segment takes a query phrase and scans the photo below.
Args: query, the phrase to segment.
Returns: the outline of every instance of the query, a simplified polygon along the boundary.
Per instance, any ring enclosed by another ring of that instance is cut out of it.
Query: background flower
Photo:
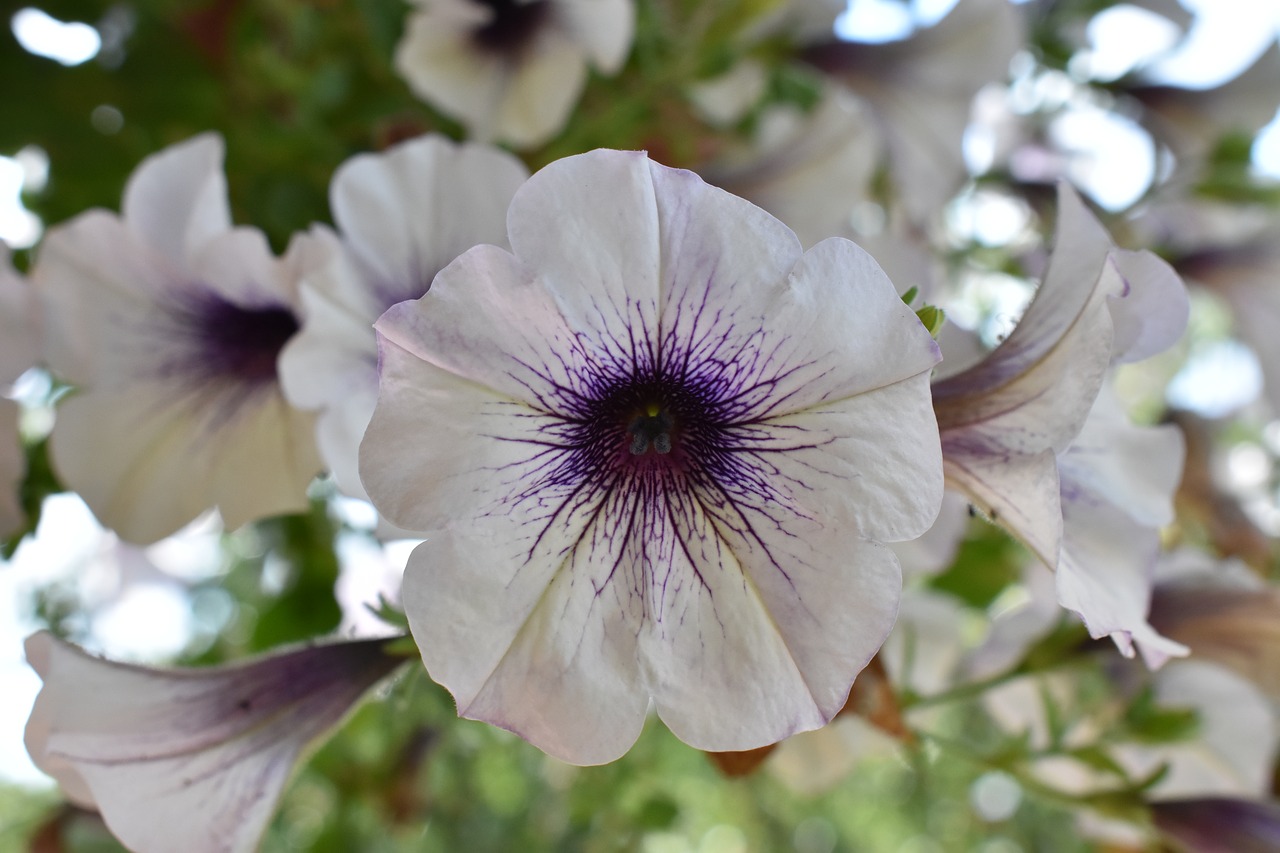
[[[220,138],[205,134],[147,159],[130,178],[120,216],[92,210],[50,231],[44,240],[34,274],[49,316],[47,360],[54,373],[76,386],[76,393],[60,406],[52,440],[53,461],[61,478],[84,497],[99,518],[128,541],[152,542],[174,531],[215,505],[230,529],[257,518],[306,508],[305,488],[320,468],[312,435],[312,417],[292,409],[281,394],[276,370],[277,355],[298,328],[296,283],[306,269],[329,260],[323,244],[300,237],[284,260],[274,259],[261,232],[230,226]]]

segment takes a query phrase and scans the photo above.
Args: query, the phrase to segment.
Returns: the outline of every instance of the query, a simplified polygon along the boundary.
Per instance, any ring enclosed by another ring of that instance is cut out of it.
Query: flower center
[[[525,47],[542,22],[549,10],[549,4],[543,0],[529,0],[525,2],[518,0],[480,0],[481,4],[491,10],[491,19],[472,33],[475,42],[481,49],[504,54],[517,52]]]
[[[672,451],[672,432],[675,425],[674,418],[658,404],[650,404],[639,414],[632,418],[628,428],[631,438],[629,448],[631,455],[640,456],[652,451],[664,455]]]
[[[199,343],[200,371],[206,375],[226,378],[254,384],[272,381],[276,378],[277,358],[287,342],[300,328],[297,319],[289,309],[283,306],[243,307],[215,297],[199,307],[194,316],[194,336]]]

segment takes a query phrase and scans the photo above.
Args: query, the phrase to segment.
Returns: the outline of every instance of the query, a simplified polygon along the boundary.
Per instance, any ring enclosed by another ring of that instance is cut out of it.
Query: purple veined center
[[[583,430],[597,439],[586,443],[598,445],[604,468],[624,475],[651,472],[686,474],[699,466],[698,455],[709,445],[714,445],[719,432],[712,402],[703,398],[698,389],[676,379],[657,375],[618,381],[597,400]]]
[[[282,305],[242,306],[233,303],[207,289],[177,308],[177,319],[189,342],[187,356],[172,366],[175,372],[209,382],[223,381],[246,387],[266,385],[277,380],[277,358],[288,341],[299,329],[299,323],[292,310]]]
[[[483,50],[499,54],[509,54],[518,53],[526,47],[551,10],[548,0],[531,0],[524,2],[517,0],[479,0],[479,4],[490,10],[491,16],[489,21],[471,33],[475,44]]]

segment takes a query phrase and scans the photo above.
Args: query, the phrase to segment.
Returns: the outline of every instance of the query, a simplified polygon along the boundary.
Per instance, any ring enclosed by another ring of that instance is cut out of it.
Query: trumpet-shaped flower
[[[517,191],[507,217],[511,250],[477,246],[442,270],[426,297],[392,307],[377,323],[381,350],[381,396],[361,448],[361,476],[376,506],[396,525],[431,532],[408,561],[402,599],[430,675],[452,691],[462,714],[511,729],[555,756],[578,763],[606,762],[623,754],[638,734],[650,703],[677,736],[700,749],[747,750],[823,724],[841,709],[855,675],[874,654],[894,621],[901,584],[898,563],[883,542],[913,538],[932,523],[941,501],[941,462],[927,386],[938,348],[869,256],[851,242],[833,238],[803,253],[795,234],[760,208],[635,152],[597,151],[552,163]]]
[[[981,362],[933,385],[949,483],[1022,540],[1045,564],[1058,571],[1059,602],[1080,614],[1094,636],[1110,635],[1128,655],[1134,638],[1146,641],[1144,651],[1153,665],[1186,649],[1160,638],[1145,621],[1156,549],[1155,529],[1171,517],[1170,497],[1180,475],[1181,438],[1165,430],[1139,430],[1105,404],[1094,406],[1110,365],[1145,358],[1170,346],[1180,335],[1188,317],[1185,289],[1170,268],[1152,254],[1118,251],[1072,189],[1060,186],[1056,244],[1044,283],[1012,334]],[[1084,429],[1092,411],[1093,426]]]
[[[47,306],[46,358],[54,371],[78,388],[60,407],[51,440],[52,461],[64,483],[82,495],[98,517],[128,541],[151,542],[173,532],[215,505],[230,529],[259,517],[304,509],[306,486],[320,469],[313,434],[313,416],[294,409],[283,398],[277,375],[277,356],[298,328],[296,283],[307,268],[331,261],[324,241],[296,239],[284,260],[274,259],[261,232],[230,226],[220,138],[206,134],[147,158],[128,182],[121,215],[91,210],[47,233],[33,275]]]
[[[411,15],[395,56],[396,67],[416,94],[465,125],[473,136],[483,141],[498,140],[526,148],[546,141],[563,127],[586,82],[588,63],[603,73],[616,73],[627,56],[634,35],[635,13],[631,0],[416,0],[419,9]]]
[[[301,328],[281,353],[280,372],[285,395],[299,408],[320,410],[316,434],[322,456],[343,491],[364,498],[357,470],[358,445],[373,412],[377,394],[377,346],[372,323],[392,304],[424,295],[439,270],[469,247],[482,243],[506,245],[505,214],[515,189],[529,176],[524,165],[503,151],[478,144],[455,145],[441,136],[428,136],[399,145],[383,153],[358,155],[338,168],[331,185],[331,209],[342,236],[343,256],[340,262],[322,266],[302,281],[301,296],[306,315]]]
[[[0,392],[36,362],[39,349],[37,305],[31,287],[12,269],[7,248],[0,244]],[[10,533],[20,524],[21,512],[17,499],[17,489],[25,473],[25,458],[22,452],[17,429],[18,406],[13,401],[0,397],[0,537]]]
[[[133,851],[254,851],[293,769],[308,749],[345,717],[365,691],[405,661],[387,651],[387,639],[309,646],[234,665],[191,670],[163,670],[117,663],[97,658],[42,631],[26,640],[27,659],[44,682],[26,729],[26,745],[36,765],[56,779],[70,800],[100,811],[110,830]]]

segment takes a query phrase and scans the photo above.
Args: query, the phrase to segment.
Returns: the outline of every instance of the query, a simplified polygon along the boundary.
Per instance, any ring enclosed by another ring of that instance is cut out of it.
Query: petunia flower
[[[424,295],[439,270],[469,247],[481,243],[506,244],[505,215],[513,193],[529,174],[521,162],[501,150],[478,144],[456,144],[432,134],[397,146],[379,154],[359,154],[338,168],[331,183],[331,208],[342,237],[342,261],[320,267],[302,281],[301,300],[306,312],[301,329],[282,350],[279,367],[285,396],[300,409],[319,410],[317,436],[320,452],[343,492],[365,498],[357,470],[358,445],[373,411],[377,393],[377,346],[372,323],[392,304]]]
[[[1080,614],[1094,637],[1111,635],[1123,652],[1132,655],[1135,637],[1153,666],[1186,649],[1159,637],[1145,621],[1157,548],[1156,528],[1172,519],[1171,494],[1181,474],[1181,438],[1168,429],[1136,428],[1107,401],[1096,403],[1111,364],[1143,359],[1172,345],[1185,327],[1188,303],[1183,285],[1169,267],[1152,254],[1118,251],[1075,193],[1064,184],[1060,186],[1056,243],[1044,283],[1014,331],[989,356],[970,368],[936,382],[933,391],[943,444],[948,483],[1013,533],[1058,575],[1059,602]]]
[[[215,135],[202,135],[148,158],[129,179],[120,216],[96,209],[48,231],[32,275],[45,299],[48,328],[46,355],[51,369],[78,389],[59,406],[51,441],[52,464],[65,484],[81,494],[100,519],[129,542],[156,542],[216,505],[229,529],[257,518],[306,508],[306,486],[320,469],[313,434],[313,416],[290,407],[281,393],[276,364],[280,351],[298,329],[296,282],[309,268],[332,261],[322,241],[298,237],[283,260],[273,258],[264,236],[256,230],[231,227],[221,164],[224,145]]]
[[[412,14],[395,54],[395,67],[417,95],[465,125],[473,137],[483,141],[500,141],[527,148],[545,142],[563,127],[586,82],[588,65],[605,74],[617,73],[628,54],[634,34],[635,12],[631,0],[415,0],[418,7]]]
[[[1006,80],[1009,62],[1024,40],[1019,12],[1004,0],[965,0],[938,23],[902,41],[879,44],[862,44],[829,39],[806,48],[801,57],[863,98],[883,136],[892,174],[905,208],[919,221],[933,215],[962,185],[967,176],[961,141],[969,121],[973,98],[985,84]]]
[[[39,359],[39,316],[33,291],[29,285],[12,267],[8,249],[0,242],[0,393]],[[0,396],[0,538],[10,533],[19,526],[22,515],[17,496],[17,490],[25,474],[26,460],[22,450],[17,426],[19,409],[15,402]]]
[[[407,566],[402,601],[430,675],[454,694],[461,714],[512,730],[554,756],[576,763],[602,763],[622,755],[637,737],[651,702],[675,735],[701,750],[744,751],[823,724],[841,709],[855,675],[870,659],[894,623],[901,581],[898,563],[883,542],[914,538],[930,526],[941,504],[941,461],[928,396],[928,373],[940,357],[935,344],[870,257],[850,241],[830,239],[804,253],[794,233],[756,206],[634,152],[598,151],[554,162],[517,191],[507,217],[511,252],[489,245],[473,248],[442,270],[426,297],[395,306],[379,319],[380,399],[361,447],[361,476],[377,508],[396,525],[430,532]]]
[[[36,765],[56,779],[70,801],[100,811],[110,830],[130,849],[140,851],[254,851],[294,768],[325,733],[336,727],[369,688],[405,661],[387,650],[392,638],[308,646],[233,665],[187,670],[164,670],[116,663],[95,657],[42,631],[26,640],[27,660],[44,681],[26,729],[26,745]]]

